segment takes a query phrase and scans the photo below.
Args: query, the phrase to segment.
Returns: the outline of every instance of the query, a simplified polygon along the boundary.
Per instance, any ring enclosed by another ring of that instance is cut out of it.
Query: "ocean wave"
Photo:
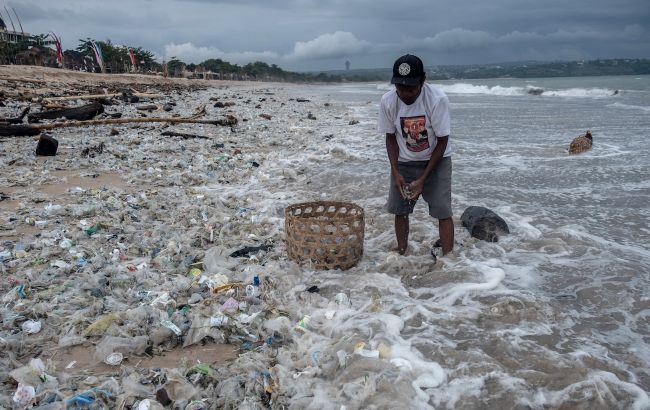
[[[496,86],[476,85],[465,83],[456,83],[454,84],[447,84],[439,85],[437,86],[447,93],[452,94],[482,94],[506,96],[519,95],[525,95],[527,87],[510,87]]]
[[[556,97],[597,98],[601,98],[610,97],[616,95],[618,90],[613,90],[605,88],[574,88],[555,90],[550,90],[531,85],[523,86],[504,86],[496,85],[492,86],[484,85],[477,85],[469,83],[455,83],[453,84],[436,84],[436,86],[449,94],[474,94],[504,96],[513,96],[536,95]],[[389,84],[378,84],[376,89],[387,91],[394,87]]]
[[[644,106],[634,105],[624,104],[616,102],[616,103],[606,105],[609,107],[623,109],[634,109],[641,110],[646,112],[650,112],[650,106]]]
[[[598,88],[582,89],[584,88],[570,88],[572,89],[558,90],[554,90],[544,91],[543,95],[546,96],[573,97],[602,98],[614,96],[617,90]]]

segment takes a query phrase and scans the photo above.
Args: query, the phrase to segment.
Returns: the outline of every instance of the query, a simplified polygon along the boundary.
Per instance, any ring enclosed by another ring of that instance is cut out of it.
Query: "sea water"
[[[326,105],[314,121],[296,121],[286,126],[291,136],[278,146],[267,182],[252,181],[247,190],[260,200],[259,210],[284,203],[322,199],[352,201],[364,207],[366,222],[364,257],[358,265],[347,271],[276,272],[295,277],[296,288],[316,283],[325,298],[345,292],[350,304],[333,312],[315,302],[293,301],[310,319],[310,331],[298,337],[291,360],[278,361],[289,370],[299,361],[305,367],[293,375],[289,401],[297,408],[582,408],[587,409],[650,408],[650,225],[650,148],[650,76],[544,79],[502,79],[431,82],[448,93],[451,105],[453,153],[453,182],[452,195],[456,240],[453,255],[434,265],[429,252],[438,235],[437,222],[428,216],[425,204],[419,202],[411,218],[409,252],[403,257],[390,251],[395,244],[392,216],[384,211],[390,179],[384,136],[376,131],[378,100],[391,86],[385,83],[310,86],[294,92]],[[488,207],[506,220],[511,231],[494,244],[476,240],[461,226],[460,217],[465,208],[476,205]],[[588,130],[593,133],[593,150],[577,155],[568,155],[569,141]],[[359,339],[364,342],[363,349],[353,350]],[[345,107],[342,112],[326,107]]]

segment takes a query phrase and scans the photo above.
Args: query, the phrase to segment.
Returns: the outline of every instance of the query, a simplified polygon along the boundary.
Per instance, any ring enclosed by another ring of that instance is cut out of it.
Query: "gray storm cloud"
[[[280,1],[247,0],[242,2],[230,0],[113,0],[109,2],[97,0],[0,0],[0,6],[15,7],[27,31],[40,34],[53,31],[63,39],[64,48],[76,48],[79,39],[90,38],[143,47],[164,58],[177,57],[187,62],[197,63],[209,58],[219,58],[239,64],[257,61],[277,64],[289,70],[323,70],[342,67],[343,61],[350,60],[356,68],[387,67],[395,57],[408,51],[424,53],[438,64],[454,64],[517,61],[530,59],[599,58],[641,58],[650,56],[650,8],[645,0],[622,0],[614,5],[610,0],[575,0],[571,2],[552,0],[541,3],[531,0],[494,0],[487,3],[477,3],[466,0],[442,0],[432,3],[425,0],[407,0],[398,3],[386,0],[302,0]]]

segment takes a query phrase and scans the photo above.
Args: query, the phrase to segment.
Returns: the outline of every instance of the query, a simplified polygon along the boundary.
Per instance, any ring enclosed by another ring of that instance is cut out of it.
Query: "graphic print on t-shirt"
[[[400,117],[400,121],[403,137],[405,140],[408,151],[417,152],[423,151],[429,148],[428,134],[425,125],[425,116],[407,117]]]

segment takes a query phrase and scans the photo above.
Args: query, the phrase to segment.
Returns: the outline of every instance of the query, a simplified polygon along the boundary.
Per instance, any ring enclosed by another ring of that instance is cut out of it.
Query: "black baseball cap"
[[[423,61],[418,56],[407,54],[398,58],[395,62],[393,68],[393,75],[391,81],[392,84],[412,86],[420,84],[424,71]]]

